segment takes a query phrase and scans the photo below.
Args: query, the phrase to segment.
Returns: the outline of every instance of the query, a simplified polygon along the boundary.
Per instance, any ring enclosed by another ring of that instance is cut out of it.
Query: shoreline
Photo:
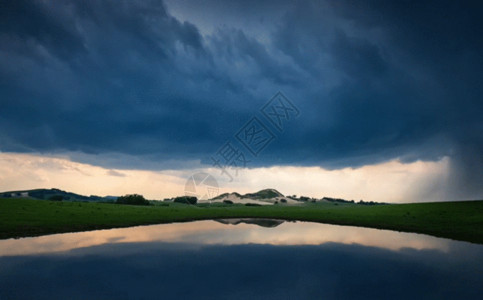
[[[0,239],[31,237],[51,234],[131,227],[136,226],[218,219],[243,218],[264,218],[288,221],[300,221],[371,228],[425,234],[437,237],[469,242],[483,245],[483,201],[440,202],[409,204],[396,204],[372,206],[320,204],[309,204],[301,206],[263,206],[249,207],[242,205],[233,205],[206,207],[171,204],[167,206],[136,206],[100,203],[70,202],[58,202],[43,200],[0,198]]]

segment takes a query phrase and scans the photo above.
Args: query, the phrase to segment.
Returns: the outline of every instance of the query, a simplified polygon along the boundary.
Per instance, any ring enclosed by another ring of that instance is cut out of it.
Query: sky
[[[407,202],[483,199],[483,55],[483,5],[473,1],[197,1],[193,0],[137,1],[0,1],[0,191],[36,188],[59,188],[83,194],[116,195],[137,192],[155,200],[183,194],[186,181],[195,173],[212,174],[221,191],[249,192],[270,187],[289,195],[326,196],[368,201]]]

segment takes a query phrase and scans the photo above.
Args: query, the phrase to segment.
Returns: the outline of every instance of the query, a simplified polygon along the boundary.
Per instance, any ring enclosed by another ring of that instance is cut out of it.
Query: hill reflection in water
[[[300,245],[318,245],[329,242],[366,245],[396,250],[403,248],[424,249],[435,249],[447,251],[450,240],[441,239],[425,235],[357,227],[324,224],[307,222],[284,222],[275,227],[263,227],[247,223],[248,219],[244,222],[240,222],[240,219],[227,219],[221,222],[228,222],[237,223],[236,227],[213,221],[201,221],[144,226],[51,235],[28,238],[0,240],[0,256],[48,253],[111,243],[144,242],[159,242],[199,244],[205,245],[220,244],[226,245],[245,244]],[[275,224],[282,221],[264,219],[264,225]]]
[[[40,237],[0,241],[0,299],[252,299],[477,299],[483,291],[480,276],[483,272],[483,246],[437,238],[424,235],[351,227],[299,222],[284,222],[275,227],[263,227],[249,223],[254,220],[224,220],[237,226],[211,221],[158,225],[53,235]]]

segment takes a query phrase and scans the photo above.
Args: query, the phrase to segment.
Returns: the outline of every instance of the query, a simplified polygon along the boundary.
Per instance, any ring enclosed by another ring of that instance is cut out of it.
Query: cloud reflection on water
[[[357,244],[395,250],[405,248],[420,249],[435,249],[446,252],[451,241],[425,235],[357,227],[332,225],[306,222],[286,222],[274,228],[267,228],[249,224],[227,225],[209,220],[184,223],[165,224],[73,233],[59,234],[38,237],[4,240],[0,240],[0,256],[22,255],[48,253],[63,251],[106,244],[119,243],[149,242],[181,243],[207,245],[229,245],[252,244],[288,245],[319,245],[330,242],[345,244]]]

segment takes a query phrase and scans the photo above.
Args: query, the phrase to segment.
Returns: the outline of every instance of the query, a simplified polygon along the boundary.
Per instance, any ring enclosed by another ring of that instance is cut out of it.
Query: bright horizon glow
[[[0,153],[0,191],[25,190],[39,188],[56,188],[84,195],[115,196],[134,193],[142,194],[149,199],[160,200],[164,198],[183,195],[186,181],[190,175],[199,172],[209,173],[217,179],[220,189],[219,193],[232,192],[246,193],[268,188],[274,188],[286,195],[306,196],[320,198],[325,196],[345,199],[397,203],[454,200],[458,199],[447,199],[445,192],[446,183],[449,172],[449,158],[444,158],[435,162],[427,162],[419,161],[406,164],[396,160],[374,165],[368,165],[358,168],[346,168],[335,170],[328,170],[318,167],[277,166],[263,168],[241,169],[232,182],[228,182],[227,178],[222,176],[217,168],[200,168],[189,170],[165,170],[159,171],[110,169],[72,161],[67,158],[35,154]]]

